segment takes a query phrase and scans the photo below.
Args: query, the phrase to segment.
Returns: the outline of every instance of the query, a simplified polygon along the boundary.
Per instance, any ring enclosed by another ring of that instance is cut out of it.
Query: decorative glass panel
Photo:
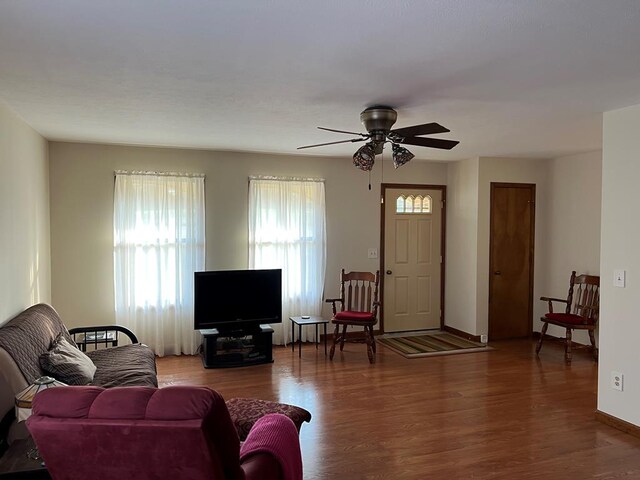
[[[426,195],[423,199],[422,206],[422,213],[431,213],[432,211],[432,198],[430,195]]]
[[[413,213],[414,211],[414,207],[413,209],[414,203],[414,198],[413,196],[409,196],[406,200],[405,205],[405,212],[408,213]]]
[[[407,213],[418,214],[425,213],[429,214],[432,213],[432,197],[429,195],[422,196],[422,195],[405,197],[404,195],[399,195],[396,200],[396,213]]]

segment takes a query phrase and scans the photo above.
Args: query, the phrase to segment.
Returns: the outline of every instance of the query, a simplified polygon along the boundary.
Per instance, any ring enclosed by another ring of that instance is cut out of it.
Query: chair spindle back
[[[343,310],[361,312],[377,312],[379,272],[374,273],[368,272],[352,272],[346,273],[342,268],[341,277],[341,296],[344,300],[342,306]]]
[[[583,275],[576,276],[575,270],[571,275],[569,292],[567,301],[566,314],[572,313],[583,317],[590,320],[597,321],[599,309],[599,286],[600,280],[599,276]]]

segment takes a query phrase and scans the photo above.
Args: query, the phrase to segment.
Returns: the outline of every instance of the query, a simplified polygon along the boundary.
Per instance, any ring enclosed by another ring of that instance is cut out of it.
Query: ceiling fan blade
[[[365,137],[363,138],[359,138],[347,140],[330,142],[318,144],[309,145],[298,147],[297,148],[298,150],[323,146],[338,144],[345,143],[349,143],[360,142],[365,140],[369,137]]]
[[[449,150],[456,146],[460,141],[447,140],[443,139],[414,137],[408,137],[410,138],[405,138],[401,141],[397,142],[404,144],[443,149]]]
[[[390,132],[404,137],[408,137],[420,135],[425,135],[450,132],[450,130],[437,123],[433,122],[428,124],[417,125],[396,129],[390,131]]]
[[[357,135],[364,136],[362,137],[368,136],[368,135],[361,133],[355,132],[345,131],[323,127],[316,127],[319,129],[332,132],[348,134]]]

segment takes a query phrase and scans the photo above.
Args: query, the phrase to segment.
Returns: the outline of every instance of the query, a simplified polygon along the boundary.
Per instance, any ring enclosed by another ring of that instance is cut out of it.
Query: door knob
[[[386,274],[389,275],[393,274],[392,273],[392,270],[386,270]]]
[[[501,271],[494,271],[494,275],[501,275]]]

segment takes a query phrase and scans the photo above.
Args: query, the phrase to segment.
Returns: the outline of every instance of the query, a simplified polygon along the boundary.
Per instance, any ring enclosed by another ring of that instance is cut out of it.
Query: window
[[[415,196],[411,195],[407,197],[400,195],[396,200],[396,213],[417,214],[430,214],[432,211],[432,198],[429,194],[424,196],[420,195]]]
[[[193,330],[193,273],[204,268],[205,249],[204,212],[204,177],[200,175],[158,174],[117,172],[114,196],[114,277],[116,318],[117,322],[131,328],[141,340],[152,348],[158,355],[183,353],[192,354],[196,352],[198,340]]]
[[[285,321],[291,316],[320,314],[324,281],[326,253],[325,198],[324,181],[312,179],[302,179],[259,177],[250,179],[249,196],[249,267],[257,269],[264,268],[281,268],[283,272],[282,280],[283,302],[283,317]],[[291,331],[281,325],[272,325],[275,331],[274,342],[286,345]]]

